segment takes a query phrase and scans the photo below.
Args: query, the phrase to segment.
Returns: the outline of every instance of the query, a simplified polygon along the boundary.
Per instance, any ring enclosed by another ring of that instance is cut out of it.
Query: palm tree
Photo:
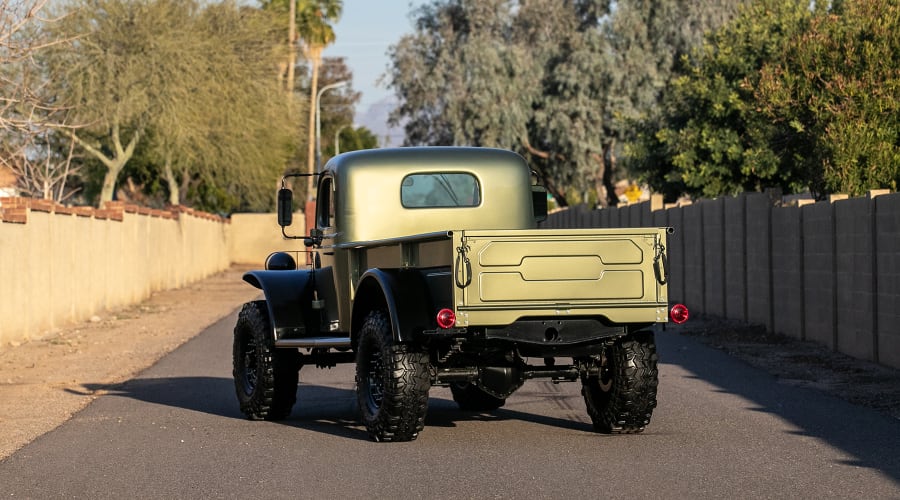
[[[308,172],[313,174],[315,149],[315,101],[318,88],[318,76],[322,52],[325,47],[334,42],[335,36],[332,26],[339,18],[342,10],[342,0],[262,0],[263,8],[277,10],[288,15],[290,20],[289,38],[290,50],[290,60],[287,66],[286,88],[289,93],[294,91],[294,68],[296,64],[296,46],[298,41],[302,42],[303,53],[311,66],[311,78],[309,118]],[[308,182],[308,198],[312,197],[313,182]]]
[[[310,106],[309,123],[308,163],[308,172],[313,174],[315,150],[315,114],[317,109],[315,100],[318,92],[318,78],[322,51],[328,45],[334,42],[335,35],[330,22],[336,22],[342,11],[342,0],[298,0],[297,11],[297,23],[298,33],[303,42],[304,55],[311,64]],[[307,199],[312,199],[314,182],[308,182]]]

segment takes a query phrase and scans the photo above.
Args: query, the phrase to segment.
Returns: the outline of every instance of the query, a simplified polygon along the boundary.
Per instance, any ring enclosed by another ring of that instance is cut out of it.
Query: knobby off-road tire
[[[461,410],[468,411],[492,411],[501,407],[505,404],[506,400],[489,394],[474,384],[468,383],[452,383],[450,387],[453,399],[458,405]]]
[[[411,346],[395,344],[387,315],[382,311],[373,311],[367,316],[359,333],[356,379],[358,401],[363,421],[370,436],[376,441],[389,441],[394,442],[414,440],[423,428],[427,409],[430,386],[429,361],[428,354],[414,350]]]
[[[279,420],[288,417],[296,400],[299,367],[299,355],[295,349],[275,349],[271,323],[265,301],[256,301],[244,304],[234,330],[233,357],[233,374],[236,392],[241,411],[251,420]]]
[[[596,430],[601,432],[623,434],[641,432],[650,421],[653,409],[657,406],[658,367],[658,359],[653,332],[636,332],[620,339],[606,351],[604,361],[593,359],[594,364],[600,365],[600,376],[582,378],[582,393],[590,417]]]

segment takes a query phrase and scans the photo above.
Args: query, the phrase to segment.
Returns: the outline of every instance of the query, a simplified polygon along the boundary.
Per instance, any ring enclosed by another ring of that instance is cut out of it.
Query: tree
[[[736,15],[736,11],[745,0],[623,0],[618,2],[615,11],[603,28],[610,42],[614,56],[612,88],[610,92],[613,97],[609,111],[606,136],[610,142],[605,149],[608,172],[616,169],[617,143],[625,142],[626,163],[630,171],[634,171],[634,153],[639,150],[633,141],[642,130],[658,127],[661,120],[660,111],[675,79],[689,70],[684,64],[690,54],[701,45],[705,35],[721,26]],[[673,191],[669,180],[654,184],[655,189],[665,192]],[[651,165],[657,165],[651,160],[646,161]]]
[[[683,193],[709,197],[761,190],[766,187],[780,187],[788,193],[803,185],[790,158],[779,155],[771,146],[775,138],[768,119],[760,114],[754,93],[758,85],[762,66],[780,54],[788,40],[804,26],[811,14],[805,1],[770,0],[747,5],[736,19],[708,37],[705,43],[689,57],[685,55],[681,64],[682,74],[671,81],[660,103],[660,113],[647,115],[636,125],[639,137],[628,146],[628,168],[671,201]]]
[[[760,72],[760,80],[755,96],[759,101],[763,115],[774,123],[774,135],[784,140],[776,144],[778,154],[791,160],[811,191],[821,197],[827,193],[840,192],[858,196],[871,189],[888,187],[896,191],[900,180],[900,5],[890,0],[847,1],[835,3],[830,10],[821,9],[802,33],[795,34],[781,52],[768,60]]]
[[[155,125],[153,147],[163,168],[169,189],[170,204],[178,205],[188,193],[182,193],[182,186],[197,192],[196,184],[216,179],[215,184],[235,184],[243,187],[237,191],[229,189],[226,193],[243,192],[243,200],[233,199],[229,205],[263,209],[271,203],[271,188],[275,183],[296,142],[298,127],[291,123],[293,101],[285,113],[280,89],[270,75],[270,71],[284,55],[275,42],[278,30],[273,17],[266,12],[238,7],[233,3],[209,4],[197,16],[195,29],[201,41],[203,69],[197,76],[206,85],[197,85],[192,89],[189,103],[161,113]]]
[[[405,123],[406,144],[465,144],[500,147],[515,150],[528,158],[560,205],[596,198],[602,205],[618,203],[612,184],[619,141],[630,136],[629,119],[651,113],[676,66],[672,55],[687,51],[706,27],[716,25],[722,17],[712,13],[731,4],[723,0],[709,0],[705,2],[630,0],[617,1],[589,0],[562,2],[555,0],[436,0],[416,11],[416,32],[404,37],[391,49],[392,67],[388,76],[401,104],[392,116],[393,124]]]
[[[79,145],[102,162],[106,169],[99,202],[112,200],[118,175],[131,156],[154,117],[154,110],[176,108],[174,87],[183,82],[182,76],[190,66],[191,47],[190,38],[194,4],[172,0],[127,2],[119,0],[77,0],[60,23],[52,28],[54,33],[78,37],[72,43],[53,50],[47,60],[50,73],[56,75],[62,87],[57,89],[64,103],[71,107],[70,122],[82,124],[108,138],[101,142],[86,142],[81,132],[72,131],[71,136]]]
[[[652,112],[672,78],[682,73],[685,57],[701,46],[706,35],[724,25],[734,17],[745,0],[619,0],[614,13],[604,27],[617,58],[616,63],[622,78],[617,94],[625,98],[626,109],[622,109],[630,116],[639,116]]]
[[[747,5],[739,17],[709,38],[701,51],[685,62],[689,72],[674,81],[663,103],[660,122],[645,120],[641,125],[643,134],[630,150],[631,165],[656,189],[667,189],[671,198],[683,192],[710,197],[778,186],[787,193],[808,191],[818,198],[837,191],[858,195],[872,188],[889,187],[896,189],[900,170],[900,121],[897,117],[900,82],[900,9],[888,0],[817,3],[813,10],[808,2],[768,0]]]
[[[614,102],[612,92],[617,77],[612,62],[612,55],[607,41],[597,29],[586,29],[570,36],[562,48],[558,62],[551,62],[547,69],[543,95],[537,106],[531,133],[536,142],[543,138],[542,148],[549,152],[553,161],[565,167],[557,170],[557,180],[581,195],[572,197],[586,203],[591,200],[591,189],[595,194],[595,200],[602,205],[616,205],[618,201],[612,185],[612,148],[614,144],[611,108]],[[549,159],[531,150],[532,154],[544,160]]]
[[[78,192],[79,188],[73,186],[69,183],[72,177],[77,175],[81,169],[81,165],[73,160],[75,156],[74,142],[59,134],[54,134],[50,128],[41,128],[40,133],[33,131],[8,138],[3,143],[4,149],[13,153],[2,160],[17,176],[19,189],[28,196],[61,202],[66,201]],[[63,140],[65,144],[58,144]]]
[[[524,83],[535,81],[541,82],[529,96],[530,103],[523,108],[528,114],[526,125],[527,134],[520,150],[531,162],[560,206],[565,206],[570,202],[587,202],[605,197],[590,194],[596,189],[594,180],[604,176],[596,170],[601,167],[603,136],[606,114],[605,101],[609,75],[607,42],[598,31],[599,19],[609,14],[609,2],[575,2],[571,4],[541,0],[521,3],[513,22],[513,35],[520,49],[519,61],[528,61],[528,70],[519,77]]]
[[[0,130],[25,132],[35,124],[31,118],[35,111],[45,108],[47,104],[42,101],[35,81],[28,78],[34,69],[32,62],[34,55],[46,41],[34,38],[35,25],[40,21],[38,15],[45,6],[48,0],[19,1],[12,0],[0,0]]]
[[[394,124],[405,123],[406,144],[478,145],[511,149],[532,157],[545,182],[561,204],[565,204],[565,196],[557,181],[567,182],[572,177],[565,158],[545,140],[535,111],[547,89],[545,79],[547,67],[558,53],[557,46],[565,40],[574,25],[575,10],[563,3],[545,0],[526,3],[515,13],[510,1],[496,0],[478,2],[471,0],[434,1],[417,10],[416,32],[403,38],[390,49],[392,62],[389,78],[401,105],[390,116]]]
[[[367,127],[356,127],[356,128],[349,126],[338,129],[339,145],[338,153],[343,153],[360,150],[378,148],[378,142],[377,137]],[[336,144],[332,144],[325,148],[326,152],[329,156],[334,156],[335,152]]]
[[[55,21],[41,17],[48,0],[13,1],[0,0],[0,169],[9,169],[23,193],[62,202],[74,193],[67,182],[78,170],[71,164],[72,152],[70,147],[54,148],[55,139],[50,131],[53,126],[59,126],[54,121],[60,109],[45,92],[46,78],[34,60],[41,50],[61,41],[45,37],[40,32],[41,25]]]
[[[291,133],[282,100],[273,98],[278,90],[269,70],[278,54],[271,49],[272,25],[252,9],[240,8],[235,3],[213,4],[202,9],[195,2],[176,0],[76,0],[53,32],[78,37],[71,43],[51,51],[45,61],[49,73],[54,75],[60,102],[69,106],[69,122],[84,125],[69,135],[105,167],[99,203],[112,199],[119,175],[141,142],[148,142],[147,152],[166,174],[173,203],[182,201],[181,188],[197,182],[205,183],[205,192],[217,192],[214,205],[248,203],[260,207],[272,204],[262,199],[256,183],[265,183],[269,192],[289,152],[286,143]],[[233,198],[234,194],[251,197],[240,203]]]

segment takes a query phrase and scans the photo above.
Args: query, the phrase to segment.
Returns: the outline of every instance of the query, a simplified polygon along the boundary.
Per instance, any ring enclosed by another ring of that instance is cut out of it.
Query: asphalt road
[[[819,393],[785,384],[726,355],[671,332],[657,334],[661,357],[659,405],[647,430],[642,435],[608,436],[592,433],[577,385],[530,381],[492,416],[459,412],[446,389],[433,389],[425,429],[414,443],[371,443],[356,418],[352,365],[325,370],[304,367],[293,417],[280,423],[246,421],[238,411],[230,371],[231,314],[136,378],[112,389],[64,425],[42,437],[0,463],[0,498],[632,498],[900,498],[900,421]]]

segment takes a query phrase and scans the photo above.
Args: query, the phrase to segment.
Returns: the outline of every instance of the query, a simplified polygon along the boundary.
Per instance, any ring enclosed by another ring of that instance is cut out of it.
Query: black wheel
[[[236,392],[241,411],[249,418],[255,420],[281,420],[289,415],[296,400],[299,366],[298,352],[294,349],[275,349],[271,325],[265,301],[256,301],[244,304],[234,330],[233,357],[233,374]]]
[[[385,313],[381,311],[373,311],[367,316],[359,333],[356,379],[358,401],[363,421],[370,436],[376,441],[412,441],[424,427],[430,387],[429,360],[427,353],[417,352],[409,346],[394,343],[389,321]]]
[[[452,383],[450,387],[453,399],[458,405],[461,410],[470,411],[490,411],[498,409],[504,405],[506,401],[504,398],[499,398],[487,393],[482,389],[475,385],[470,383]]]
[[[582,392],[589,415],[596,430],[607,433],[639,433],[649,424],[652,413],[657,404],[658,369],[657,364],[658,360],[653,332],[638,332],[621,338],[598,359],[594,358],[590,361],[601,368],[599,376],[582,377]]]

